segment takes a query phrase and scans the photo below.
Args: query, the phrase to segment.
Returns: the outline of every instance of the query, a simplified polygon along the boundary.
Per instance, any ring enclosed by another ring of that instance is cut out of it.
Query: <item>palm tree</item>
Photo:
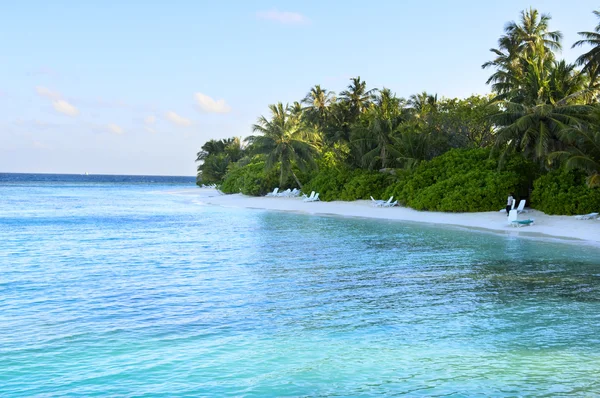
[[[591,107],[586,105],[556,105],[544,103],[529,105],[506,101],[500,101],[496,103],[502,110],[496,114],[492,115],[492,119],[499,128],[496,137],[496,148],[504,148],[504,153],[511,151],[522,153],[527,157],[543,162],[547,160],[550,153],[566,149],[564,143],[560,138],[560,133],[567,128],[577,126],[588,118]]]
[[[416,118],[422,119],[429,113],[437,111],[438,101],[437,94],[431,95],[424,91],[419,94],[414,94],[410,96],[407,103],[413,110]]]
[[[392,138],[405,120],[401,112],[400,105],[400,99],[395,96],[389,89],[384,88],[363,116],[361,122],[357,123],[353,129],[352,136],[352,142],[362,155],[363,164],[372,169],[379,161],[382,168],[386,168],[390,159],[390,154],[396,154]]]
[[[493,91],[501,95],[509,90],[513,87],[518,85],[522,75],[521,59],[519,55],[519,42],[515,37],[504,35],[499,40],[499,49],[493,48],[489,50],[496,55],[495,59],[487,62],[482,65],[483,69],[494,67],[497,69],[486,82],[486,84],[491,84]]]
[[[497,95],[496,100],[509,100],[513,102],[523,102],[529,97],[540,98],[540,94],[537,90],[527,91],[532,85],[530,79],[537,79],[540,84],[547,76],[544,72],[553,68],[555,60],[554,51],[561,49],[562,34],[558,31],[549,31],[550,16],[546,14],[541,14],[536,10],[531,8],[521,12],[521,18],[519,23],[512,21],[505,26],[505,34],[499,40],[499,48],[489,50],[496,55],[495,59],[482,64],[482,68],[495,67],[496,71],[489,77],[487,84],[492,84],[492,89]]]
[[[549,31],[549,23],[551,19],[550,15],[546,14],[540,14],[536,9],[530,8],[531,9],[521,11],[521,17],[520,24],[513,21],[509,22],[504,29],[508,36],[515,38],[519,43],[519,52],[526,58],[530,59],[538,56],[554,58],[554,53],[552,52],[561,50],[562,33],[559,31]]]
[[[320,85],[315,85],[309,92],[302,101],[307,107],[306,109],[309,120],[318,126],[322,126],[324,122],[329,108],[335,101],[335,97],[334,93],[320,87]]]
[[[358,117],[358,115],[366,110],[372,101],[377,89],[366,90],[366,82],[361,80],[360,76],[357,77],[350,79],[352,83],[347,88],[347,90],[341,92],[340,96],[342,100],[350,104],[351,111],[354,117]]]
[[[573,44],[572,48],[578,47],[584,45],[588,45],[592,46],[592,49],[578,57],[576,61],[577,65],[582,65],[584,70],[589,73],[592,78],[597,77],[598,71],[598,67],[600,64],[600,22],[595,28],[594,32],[585,31],[577,33],[584,38],[579,40]],[[592,11],[596,17],[600,18],[600,11]]]
[[[302,170],[315,166],[314,158],[318,152],[315,145],[312,141],[311,131],[300,120],[296,115],[292,115],[288,104],[284,107],[281,102],[276,105],[268,105],[271,112],[270,120],[262,115],[252,127],[253,132],[261,134],[248,137],[247,141],[251,144],[254,152],[267,155],[265,167],[271,169],[280,163],[280,185],[283,185],[287,178],[291,174],[301,189],[302,185],[291,167],[295,165]]]
[[[555,152],[551,154],[554,157],[565,159],[564,165],[568,170],[575,169],[580,169],[588,173],[587,182],[589,188],[600,187],[600,108],[595,107],[592,115],[593,123],[577,125],[573,128],[564,129],[561,133],[561,139],[565,142],[571,145],[567,150]]]

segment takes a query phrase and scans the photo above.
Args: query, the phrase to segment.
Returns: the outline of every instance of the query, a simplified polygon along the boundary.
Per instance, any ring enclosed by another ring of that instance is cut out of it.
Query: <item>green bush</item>
[[[600,211],[600,188],[588,188],[585,182],[585,174],[576,170],[568,172],[563,170],[551,172],[537,179],[534,183],[534,188],[531,198],[532,206],[537,209],[542,211],[547,214],[559,214],[566,215],[583,214]]]
[[[370,195],[376,198],[382,198],[384,191],[392,182],[393,176],[387,173],[376,172],[361,170],[355,170],[352,174],[351,178],[343,187],[340,198],[342,200],[350,201],[362,199],[370,199]]]
[[[278,178],[277,169],[274,168],[269,171],[265,171],[265,161],[254,159],[251,163],[241,166],[235,164],[231,166],[220,188],[222,192],[230,194],[237,193],[241,193],[254,196],[262,196],[271,191],[278,185]]]
[[[333,168],[323,168],[303,187],[303,191],[307,193],[312,191],[319,192],[320,199],[324,201],[340,200],[351,201],[361,199],[367,199],[371,196],[380,198],[386,188],[391,182],[393,177],[389,174],[358,169],[353,170],[331,167]]]
[[[442,211],[451,212],[467,212],[490,211],[498,210],[504,206],[507,193],[511,191],[526,191],[529,172],[533,167],[516,159],[502,171],[498,171],[498,161],[490,157],[490,151],[486,149],[455,149],[429,161],[423,162],[412,172],[401,177],[397,183],[393,184],[386,189],[384,196],[393,196],[402,204],[418,210]]]

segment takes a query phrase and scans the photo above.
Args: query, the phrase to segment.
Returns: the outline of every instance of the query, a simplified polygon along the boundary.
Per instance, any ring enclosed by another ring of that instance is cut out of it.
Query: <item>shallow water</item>
[[[405,394],[412,396],[587,396],[600,394],[600,248],[396,222],[311,216],[199,205],[196,196],[171,194],[191,184],[180,182],[57,180],[0,181],[0,396],[92,396],[96,395],[195,396],[389,396]]]

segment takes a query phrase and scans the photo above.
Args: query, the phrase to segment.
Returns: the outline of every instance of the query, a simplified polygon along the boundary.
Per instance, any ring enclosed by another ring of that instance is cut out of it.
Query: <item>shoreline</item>
[[[404,207],[381,208],[372,206],[370,200],[359,200],[351,202],[340,201],[326,202],[304,202],[299,198],[273,197],[253,197],[240,194],[222,195],[216,189],[196,188],[188,190],[171,192],[172,194],[196,196],[200,203],[225,207],[243,208],[290,212],[309,215],[350,217],[422,223],[457,227],[475,231],[497,233],[517,237],[556,239],[570,243],[584,243],[600,246],[600,220],[577,220],[572,216],[550,216],[536,210],[530,210],[526,213],[519,215],[519,219],[526,219],[531,218],[535,220],[534,225],[517,228],[508,224],[505,212],[451,213],[420,211]]]

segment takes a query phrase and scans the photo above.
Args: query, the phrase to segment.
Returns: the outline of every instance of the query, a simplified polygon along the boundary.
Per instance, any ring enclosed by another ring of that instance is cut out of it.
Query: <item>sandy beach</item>
[[[315,215],[329,215],[416,222],[435,224],[459,226],[471,229],[486,230],[518,236],[532,237],[537,236],[586,241],[590,243],[600,244],[600,220],[578,220],[571,216],[549,216],[539,211],[530,209],[527,213],[520,214],[518,219],[535,219],[534,225],[516,228],[508,224],[505,212],[453,213],[418,211],[404,207],[381,208],[372,206],[371,201],[362,200],[350,202],[341,201],[325,202],[305,202],[300,198],[276,197],[251,197],[240,194],[224,195],[213,189],[200,188],[174,192],[172,193],[198,196],[198,203],[228,207],[260,209],[293,212]]]

